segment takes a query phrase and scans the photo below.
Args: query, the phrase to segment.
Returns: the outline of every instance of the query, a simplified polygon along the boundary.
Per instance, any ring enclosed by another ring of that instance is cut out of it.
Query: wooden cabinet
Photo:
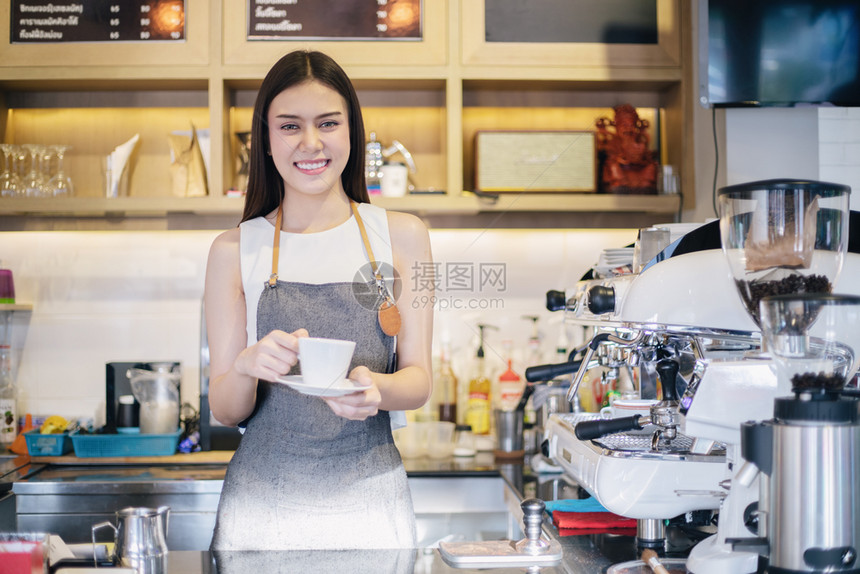
[[[226,197],[236,173],[236,133],[249,130],[254,97],[263,77],[276,58],[296,48],[321,49],[339,61],[353,79],[362,104],[367,132],[374,132],[384,145],[397,139],[411,151],[418,169],[411,179],[416,189],[435,193],[373,200],[386,207],[446,218],[444,225],[469,225],[475,213],[583,214],[565,221],[564,226],[587,226],[592,214],[630,214],[657,221],[671,220],[682,204],[680,196],[614,196],[599,194],[513,194],[491,200],[470,194],[474,173],[472,143],[477,130],[590,129],[597,116],[610,115],[614,104],[631,103],[652,120],[654,145],[662,160],[681,172],[685,208],[692,207],[693,155],[690,142],[692,89],[685,39],[690,25],[689,7],[681,0],[656,0],[657,42],[644,46],[626,44],[487,42],[483,25],[486,0],[423,0],[423,40],[398,42],[348,41],[252,41],[245,39],[245,2],[221,0],[186,0],[187,40],[183,43],[9,44],[10,7],[0,5],[0,141],[11,143],[70,143],[65,164],[76,184],[76,197],[63,199],[0,198],[0,229],[28,227],[14,222],[22,214],[50,228],[50,220],[89,219],[88,225],[107,214],[114,224],[124,218],[156,221],[180,214],[194,214],[184,227],[220,226],[241,214],[242,199]],[[209,196],[200,198],[175,198],[170,191],[168,134],[192,125],[209,132]],[[133,164],[128,197],[104,198],[100,159],[136,133],[141,136]]]

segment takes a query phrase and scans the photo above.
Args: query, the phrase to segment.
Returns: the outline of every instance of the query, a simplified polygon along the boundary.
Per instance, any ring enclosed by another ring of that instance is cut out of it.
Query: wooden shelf
[[[591,193],[579,194],[565,194],[507,193],[499,196],[498,200],[489,200],[479,197],[480,211],[496,212],[505,211],[529,212],[536,211],[577,212],[637,212],[670,214],[678,211],[681,198],[677,195],[616,195]]]
[[[242,213],[243,199],[222,197],[182,198],[160,197],[156,198],[140,197],[124,197],[120,198],[72,198],[20,199],[12,198],[0,200],[0,215],[29,216],[33,215],[50,216],[67,216],[71,217],[120,215],[133,216],[161,216],[171,213],[217,214],[231,214]]]
[[[0,312],[17,311],[32,311],[33,305],[31,304],[15,303],[13,304],[0,304]]]
[[[129,465],[138,464],[142,465],[177,464],[228,464],[235,451],[201,451],[192,453],[180,453],[162,456],[122,457],[78,457],[73,454],[58,456],[30,456],[30,462],[35,463],[62,465],[89,466],[102,465]]]
[[[596,194],[540,194],[528,192],[500,194],[496,199],[483,197],[467,192],[457,196],[442,194],[416,194],[398,198],[373,196],[372,203],[389,210],[415,213],[421,215],[467,215],[485,212],[627,212],[669,214],[677,212],[681,199],[676,195],[618,195]],[[92,198],[9,199],[0,200],[0,216],[30,216],[34,215],[68,217],[101,216],[158,216],[181,213],[205,215],[241,215],[244,199],[223,197],[185,198],[163,198],[127,197],[110,199]]]

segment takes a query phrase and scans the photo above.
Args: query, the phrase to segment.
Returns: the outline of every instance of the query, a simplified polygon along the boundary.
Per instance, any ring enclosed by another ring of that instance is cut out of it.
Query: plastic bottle
[[[498,378],[497,388],[498,392],[497,408],[507,411],[515,410],[525,388],[525,384],[517,373],[513,369],[513,360],[508,357],[507,364],[507,368]]]
[[[451,366],[450,355],[447,342],[443,342],[442,348],[440,352],[440,360],[438,385],[439,391],[438,409],[440,421],[457,422],[457,411],[458,381]]]
[[[486,373],[483,342],[485,325],[478,325],[480,332],[480,342],[476,353],[474,373],[469,382],[469,392],[465,422],[471,426],[474,435],[488,435],[491,430],[491,382]]]
[[[18,420],[15,389],[12,372],[10,342],[11,336],[11,311],[0,311],[0,446],[9,448],[14,441],[17,435]]]

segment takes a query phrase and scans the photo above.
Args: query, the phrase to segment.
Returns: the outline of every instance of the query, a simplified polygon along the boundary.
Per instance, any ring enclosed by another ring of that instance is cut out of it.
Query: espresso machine
[[[687,557],[687,569],[696,574],[758,573],[762,564],[759,551],[733,543],[738,538],[759,537],[760,476],[741,456],[742,424],[772,418],[775,398],[790,394],[791,385],[776,374],[773,359],[763,350],[758,306],[761,299],[775,293],[823,293],[860,290],[860,255],[848,253],[848,187],[816,181],[766,180],[720,189],[720,220],[699,227],[672,243],[636,274],[584,279],[565,293],[564,320],[593,328],[594,334],[576,368],[568,398],[572,399],[590,370],[603,369],[623,358],[644,397],[647,388],[659,389],[659,401],[651,407],[650,415],[605,419],[594,413],[575,413],[552,416],[545,435],[544,452],[607,509],[623,516],[639,519],[638,547],[663,550],[664,521],[695,511],[712,511],[718,515],[717,532],[696,545]]]

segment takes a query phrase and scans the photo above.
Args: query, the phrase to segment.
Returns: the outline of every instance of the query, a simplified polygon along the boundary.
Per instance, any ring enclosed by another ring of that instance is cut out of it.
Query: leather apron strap
[[[278,269],[279,253],[280,237],[283,215],[283,208],[281,203],[278,209],[276,219],[274,237],[272,261],[272,271],[268,280],[267,284],[270,288],[274,288],[276,286],[278,277]]]

